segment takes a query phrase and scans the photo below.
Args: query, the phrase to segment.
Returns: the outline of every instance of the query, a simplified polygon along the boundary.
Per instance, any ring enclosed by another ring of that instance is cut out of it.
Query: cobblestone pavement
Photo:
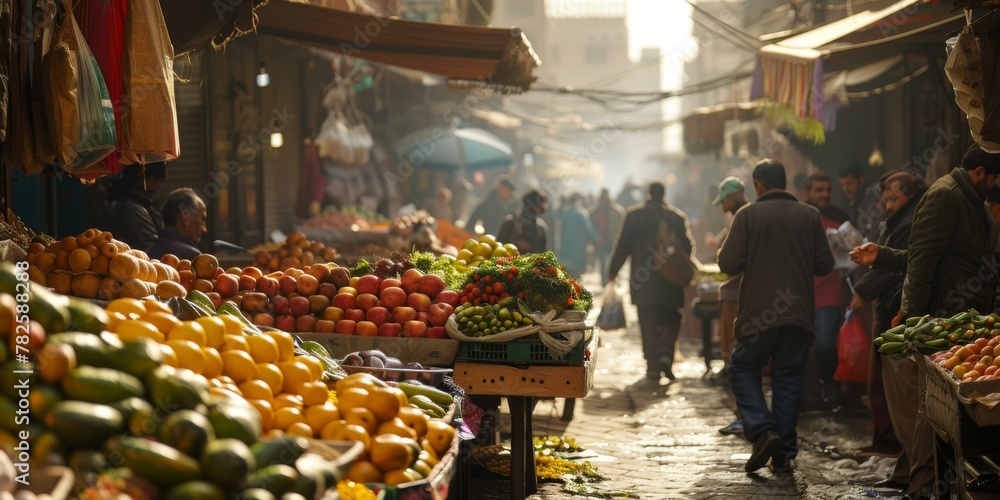
[[[665,378],[659,385],[647,382],[634,308],[626,306],[631,326],[626,330],[603,332],[594,387],[586,398],[577,401],[574,418],[568,423],[560,418],[563,400],[540,400],[533,414],[533,435],[566,435],[600,456],[589,460],[606,479],[600,482],[570,488],[559,483],[541,483],[533,499],[566,498],[585,496],[612,498],[805,498],[814,499],[889,498],[902,495],[892,490],[876,490],[869,486],[888,476],[895,459],[887,458],[857,458],[852,453],[867,444],[871,430],[867,410],[805,412],[799,422],[800,449],[796,472],[789,476],[775,476],[765,468],[752,475],[742,471],[752,446],[741,436],[724,436],[717,431],[733,420],[731,393],[722,378],[703,378],[707,370],[699,355],[700,343],[690,336],[682,337],[679,358],[674,366],[679,379],[668,385]],[[509,481],[474,475],[471,498],[496,499],[509,498]],[[508,415],[504,414],[501,429],[509,429]],[[721,369],[721,361],[714,361],[713,372]],[[509,431],[501,434],[509,445]]]

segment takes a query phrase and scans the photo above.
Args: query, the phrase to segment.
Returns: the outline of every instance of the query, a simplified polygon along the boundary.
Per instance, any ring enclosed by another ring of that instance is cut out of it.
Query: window
[[[603,64],[607,62],[607,49],[602,46],[593,46],[585,49],[584,59],[587,64]]]

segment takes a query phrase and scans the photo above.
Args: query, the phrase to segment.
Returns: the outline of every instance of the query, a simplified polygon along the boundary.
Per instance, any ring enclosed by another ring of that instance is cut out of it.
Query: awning
[[[372,61],[418,70],[443,76],[453,81],[488,84],[497,89],[517,92],[527,90],[534,79],[533,71],[540,63],[525,35],[518,28],[506,29],[418,22],[369,15],[282,0],[271,0],[267,4],[257,8],[257,32],[300,42]]]
[[[705,154],[717,152],[724,146],[725,139],[724,135],[726,122],[732,120],[749,120],[755,117],[756,103],[729,103],[696,109],[682,118],[683,130],[683,140],[684,150],[690,154]]]

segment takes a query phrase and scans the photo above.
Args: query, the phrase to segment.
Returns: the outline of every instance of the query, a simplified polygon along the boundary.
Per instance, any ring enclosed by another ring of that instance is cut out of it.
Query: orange
[[[223,345],[224,337],[228,330],[225,320],[219,318],[228,317],[226,314],[219,316],[214,316],[200,317],[195,320],[204,330],[206,339],[204,345],[218,349]],[[238,330],[235,334],[242,335],[242,331]]]
[[[300,396],[292,394],[282,393],[273,397],[272,404],[275,409],[288,407],[300,409],[304,407],[302,399]]]
[[[308,366],[299,361],[279,363],[278,366],[284,377],[283,388],[283,392],[294,394],[298,394],[300,389],[305,383],[314,380]]]
[[[202,348],[206,359],[205,367],[202,374],[208,378],[213,378],[222,374],[224,365],[221,355],[216,349],[210,348]]]
[[[406,406],[401,407],[397,416],[406,425],[415,431],[418,438],[422,438],[427,432],[429,417],[417,408],[407,404]]]
[[[224,314],[212,317],[219,320],[222,322],[225,329],[225,334],[230,335],[243,335],[243,324],[236,318],[229,315]]]
[[[322,429],[331,422],[341,421],[340,414],[336,407],[329,403],[307,407],[304,412],[305,423],[309,425],[314,430],[316,435],[319,435]]]
[[[147,312],[146,308],[142,301],[132,298],[119,298],[111,301],[109,303],[105,308],[108,313],[119,312],[127,316],[130,314],[134,314],[141,316]]]
[[[164,313],[173,314],[173,312],[168,305],[164,303],[157,300],[149,299],[144,299],[142,302],[148,313],[149,312],[160,312]]]
[[[249,354],[243,351],[233,350],[221,352],[223,363],[223,374],[229,377],[237,384],[257,377],[257,369],[255,364]]]
[[[320,438],[324,440],[334,440],[333,436],[340,430],[340,428],[346,425],[346,422],[343,420],[333,420],[322,427],[320,431]]]
[[[284,379],[284,377],[280,369],[275,364],[259,363],[257,364],[258,376],[259,378],[268,384],[273,394],[278,394],[282,391]]]
[[[448,451],[455,436],[455,429],[440,419],[431,419],[428,423],[428,430],[425,438],[439,457],[444,455]]]
[[[371,438],[365,428],[355,424],[345,424],[337,429],[333,434],[331,439],[339,441],[360,441],[364,443],[366,449],[371,445]]]
[[[68,263],[71,270],[75,272],[81,272],[89,269],[91,264],[92,258],[90,252],[83,248],[78,248],[69,253]]]
[[[107,331],[112,332],[116,331],[119,324],[123,321],[129,319],[125,315],[120,312],[109,312],[108,315],[109,319],[105,327]]]
[[[304,423],[304,418],[301,410],[297,408],[286,407],[278,409],[274,412],[274,419],[272,425],[275,428],[285,431],[294,423]]]
[[[273,398],[273,395],[270,388],[266,382],[258,379],[251,380],[248,380],[238,385],[238,387],[246,399],[253,399],[269,401]]]
[[[182,321],[167,334],[167,339],[171,341],[176,340],[185,340],[190,341],[200,347],[206,346],[206,336],[204,328],[198,322],[192,321]]]
[[[164,365],[176,368],[179,364],[178,358],[176,354],[173,349],[169,346],[165,344],[160,344],[160,348],[164,355]]]
[[[197,344],[189,340],[169,340],[166,344],[172,348],[177,356],[179,367],[188,369],[198,374],[202,374],[207,363],[205,355]]]
[[[309,406],[320,405],[328,401],[329,395],[327,387],[325,383],[318,381],[308,382],[300,386],[298,394],[302,397],[304,405]]]
[[[371,435],[375,435],[378,428],[378,419],[369,409],[357,407],[359,408],[353,408],[343,413],[344,420],[348,424],[354,424],[359,425],[364,428]]]
[[[241,351],[249,354],[249,346],[246,338],[242,335],[227,335],[224,336],[224,340],[221,346],[216,348],[223,352],[234,350]]]
[[[281,429],[272,428],[263,435],[262,434],[261,439],[266,440],[272,440],[284,438],[285,434]]]
[[[260,414],[262,427],[265,431],[272,427],[274,416],[274,411],[269,401],[257,400],[252,399],[247,401],[256,408]]]
[[[373,483],[382,482],[383,475],[380,469],[369,461],[365,460],[356,460],[352,465],[346,474],[346,478],[357,483]]]
[[[278,348],[278,357],[277,361],[284,362],[292,360],[294,356],[294,340],[291,334],[281,331],[267,331],[263,333],[269,336],[275,341]]]
[[[348,388],[347,390],[337,390],[337,406],[343,416],[349,411],[354,408],[366,408],[370,391],[360,388]]]
[[[132,342],[139,338],[148,338],[160,343],[165,342],[165,336],[152,324],[144,321],[133,319],[129,319],[120,322],[117,326],[116,332],[123,342]]]
[[[312,380],[321,380],[323,375],[324,369],[323,364],[316,358],[310,355],[305,355],[303,356],[296,356],[294,360],[305,364],[309,369],[312,374]]]
[[[396,417],[401,407],[399,397],[389,388],[374,388],[369,391],[369,396],[365,407],[369,409],[373,412],[380,422],[388,421]]]
[[[182,322],[177,317],[172,314],[159,311],[151,311],[140,317],[141,320],[149,323],[156,327],[158,331],[166,335],[176,326]]]
[[[272,337],[265,335],[253,335],[246,337],[249,347],[251,356],[258,363],[272,363],[278,360],[279,354],[279,348],[277,343]]]
[[[313,429],[304,422],[296,422],[289,426],[289,427],[286,431],[287,435],[299,436],[312,438],[314,435]]]
[[[377,434],[391,434],[416,440],[418,437],[416,431],[408,426],[404,421],[398,418],[393,419],[382,423],[377,427]]]
[[[216,379],[220,381],[223,385],[235,385],[235,382],[229,377],[225,375],[221,375],[216,377]]]

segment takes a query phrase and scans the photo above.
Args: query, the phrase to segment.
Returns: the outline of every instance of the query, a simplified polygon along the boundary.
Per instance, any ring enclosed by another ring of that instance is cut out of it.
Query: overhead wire
[[[738,38],[743,38],[749,40],[749,44],[755,47],[755,50],[760,47],[761,43],[759,39],[748,34],[743,31],[732,26],[718,18],[714,15],[698,5],[691,0],[682,0],[696,11],[707,17],[732,34]]]

